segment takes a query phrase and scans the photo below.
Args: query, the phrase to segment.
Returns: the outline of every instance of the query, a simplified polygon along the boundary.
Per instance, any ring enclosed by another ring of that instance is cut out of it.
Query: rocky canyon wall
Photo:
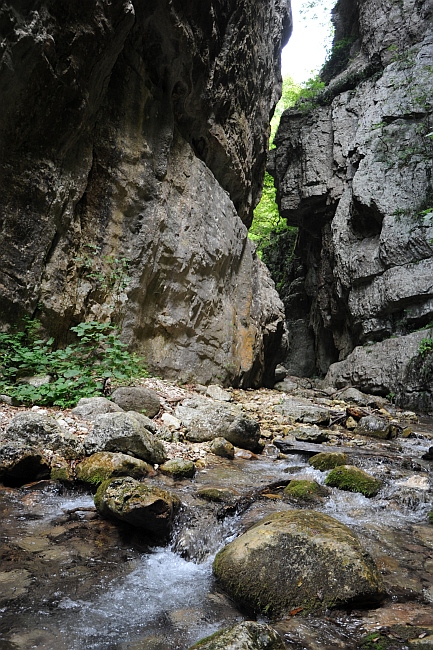
[[[332,56],[322,72],[327,85],[313,105],[306,103],[284,113],[276,139],[276,154],[271,163],[277,186],[281,213],[292,225],[300,226],[298,240],[290,272],[290,286],[285,299],[291,349],[286,363],[293,374],[325,375],[332,385],[342,386],[350,384],[377,394],[395,394],[401,404],[421,408],[432,408],[432,374],[419,354],[419,344],[431,331],[418,331],[433,322],[433,193],[432,181],[433,127],[433,0],[339,0],[333,12],[336,30]]]
[[[25,314],[39,318],[49,332],[63,342],[69,327],[85,319],[111,320],[121,326],[123,340],[145,356],[151,369],[161,375],[182,380],[217,381],[245,386],[271,382],[284,330],[283,308],[268,274],[246,236],[260,191],[268,143],[270,117],[280,92],[279,50],[291,31],[290,4],[284,0],[130,0],[68,0],[6,0],[0,6],[0,180],[1,184],[0,317],[4,328]]]

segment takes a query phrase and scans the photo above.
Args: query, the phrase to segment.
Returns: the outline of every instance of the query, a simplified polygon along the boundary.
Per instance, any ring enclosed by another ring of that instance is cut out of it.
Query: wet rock
[[[398,429],[394,426],[381,418],[374,415],[370,415],[360,419],[357,426],[353,432],[357,435],[362,435],[382,439],[391,439],[396,437]]]
[[[367,497],[373,497],[378,493],[382,486],[382,482],[378,479],[376,479],[361,469],[347,465],[336,467],[330,472],[325,481],[325,485],[347,491],[360,493]]]
[[[49,463],[40,450],[29,447],[11,444],[7,444],[0,447],[0,479],[6,484],[14,486],[22,485],[26,483],[46,478],[50,476],[50,468]]]
[[[259,442],[260,434],[260,427],[257,421],[245,417],[238,406],[210,404],[202,400],[185,400],[181,406],[177,407],[175,414],[182,422],[184,426],[188,429],[185,436],[190,442],[200,442],[209,441],[219,437],[223,437],[235,446],[253,451],[261,451],[262,447]]]
[[[216,400],[224,402],[232,402],[232,395],[227,391],[223,390],[220,386],[216,385],[207,386],[206,395]]]
[[[306,442],[316,443],[320,444],[329,440],[329,436],[326,432],[322,430],[317,427],[306,427],[296,429],[291,432],[294,436],[296,440]]]
[[[292,500],[301,503],[310,503],[316,500],[319,500],[329,494],[329,490],[315,481],[300,479],[292,479],[284,490],[284,494]]]
[[[127,413],[115,413],[98,416],[95,421],[94,430],[84,438],[84,446],[87,456],[102,451],[119,452],[134,456],[153,464],[162,464],[166,458],[166,452],[162,442],[157,439],[147,427],[147,418],[132,412]]]
[[[76,478],[81,481],[94,485],[98,485],[104,481],[112,477],[127,476],[137,479],[144,478],[155,473],[152,466],[144,461],[129,455],[123,453],[103,452],[97,452],[80,462],[75,468],[76,474]]]
[[[326,471],[334,468],[338,466],[345,465],[349,464],[347,454],[338,452],[321,452],[309,458],[309,464],[318,470],[322,471]]]
[[[296,422],[300,422],[308,424],[320,424],[325,425],[329,423],[330,417],[330,410],[323,407],[316,406],[307,400],[296,399],[292,398],[286,398],[281,405],[275,406],[275,411],[281,413],[290,420]]]
[[[430,483],[428,477],[424,476],[415,475],[407,478],[407,479],[396,481],[396,485],[407,488],[410,488],[418,490],[428,491],[430,488]]]
[[[249,621],[245,621],[227,629],[217,632],[209,637],[203,639],[196,644],[190,647],[189,650],[284,650],[285,646],[279,634],[270,626],[266,624]]]
[[[424,454],[422,455],[422,459],[427,460],[433,460],[433,446],[431,447],[429,447],[428,451]]]
[[[211,442],[210,447],[210,451],[214,454],[218,456],[230,459],[234,459],[235,450],[233,445],[229,441],[221,437],[217,437],[219,438],[214,438]]]
[[[238,449],[236,450],[235,451],[235,458],[239,459],[248,460],[257,460],[258,456],[249,450],[245,449]]]
[[[259,522],[219,552],[214,561],[213,570],[222,587],[241,605],[256,612],[264,612],[270,615],[280,615],[294,608],[301,607],[307,611],[351,603],[376,603],[383,597],[382,579],[372,559],[361,545],[357,537],[350,529],[331,517],[317,512],[292,510],[272,514]]]
[[[164,537],[170,532],[174,517],[180,507],[181,503],[177,496],[165,490],[139,482],[131,477],[110,479],[101,483],[95,495],[95,505],[98,511],[102,516],[127,523],[159,537]]]
[[[89,398],[81,398],[78,402],[76,407],[72,410],[72,414],[87,420],[94,421],[98,415],[116,412],[123,412],[122,408],[113,402],[104,397],[93,397]]]
[[[78,438],[64,429],[52,418],[48,416],[33,412],[23,412],[13,417],[5,431],[5,436],[7,440],[17,445],[26,446],[37,449],[47,449],[58,452],[59,454],[68,459],[74,459],[84,455],[83,446]]]
[[[111,395],[113,402],[119,406],[125,411],[135,411],[143,414],[152,419],[156,414],[157,415],[161,407],[161,402],[159,397],[155,391],[142,387],[119,387]]]
[[[230,488],[212,487],[202,487],[197,492],[198,496],[206,500],[219,503],[233,503],[238,495],[234,490]]]
[[[3,604],[7,602],[21,597],[27,594],[32,582],[32,577],[30,572],[25,569],[14,569],[10,571],[0,572],[0,604]]]
[[[181,458],[175,458],[165,462],[165,463],[160,466],[160,471],[165,474],[177,479],[188,478],[192,478],[196,472],[196,468],[194,463],[189,460],[185,460]]]

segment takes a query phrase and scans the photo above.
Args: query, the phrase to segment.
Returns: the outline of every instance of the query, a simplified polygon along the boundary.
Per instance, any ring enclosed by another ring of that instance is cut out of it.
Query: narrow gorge
[[[335,30],[332,49],[312,89],[283,114],[270,150],[270,122],[282,91],[281,51],[294,29],[290,0],[2,0],[0,8],[0,650],[431,650],[433,646],[433,91],[433,0],[337,0],[332,15]],[[286,239],[272,235],[266,255],[253,244],[253,218],[264,186],[273,176],[280,215],[292,229]]]

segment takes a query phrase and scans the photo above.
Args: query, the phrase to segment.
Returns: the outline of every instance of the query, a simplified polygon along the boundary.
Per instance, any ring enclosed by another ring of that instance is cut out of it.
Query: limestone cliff
[[[328,379],[339,386],[351,383],[363,389],[384,394],[395,391],[403,404],[432,406],[430,379],[413,376],[410,360],[416,358],[422,334],[411,334],[433,321],[433,189],[432,185],[433,123],[433,0],[339,0],[334,10],[335,38],[332,54],[322,73],[327,85],[313,106],[304,105],[284,113],[276,139],[277,149],[273,164],[282,216],[300,228],[295,258],[290,271],[291,286],[285,299],[292,347],[286,364],[293,373],[324,375],[332,363]]]
[[[247,230],[260,190],[267,151],[269,118],[280,93],[279,55],[292,26],[288,0],[273,0],[257,3],[252,0],[80,0],[6,0],[0,6],[0,179],[1,183],[0,312],[4,327],[25,313],[39,317],[50,332],[63,341],[69,327],[84,319],[112,320],[121,325],[123,339],[146,357],[151,368],[166,376],[205,382],[215,380],[243,385],[270,382],[284,328],[282,306],[269,277],[247,238]]]

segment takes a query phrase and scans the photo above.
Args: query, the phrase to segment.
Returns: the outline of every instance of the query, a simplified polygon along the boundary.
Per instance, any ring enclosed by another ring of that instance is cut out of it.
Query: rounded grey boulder
[[[125,411],[136,411],[145,415],[149,418],[152,418],[158,414],[161,406],[160,398],[155,391],[142,387],[119,387],[112,394],[112,401]]]
[[[93,430],[84,440],[84,446],[87,456],[102,451],[119,452],[139,458],[153,464],[162,464],[166,458],[166,452],[162,442],[158,440],[146,426],[147,418],[131,412],[127,413],[122,412],[97,416]]]

